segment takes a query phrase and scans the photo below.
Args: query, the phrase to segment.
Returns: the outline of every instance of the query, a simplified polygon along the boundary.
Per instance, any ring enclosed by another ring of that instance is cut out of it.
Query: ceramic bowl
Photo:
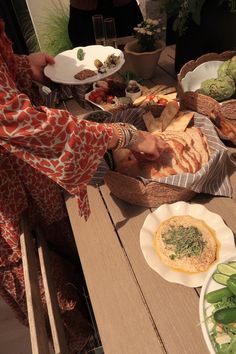
[[[126,97],[130,97],[132,100],[133,101],[139,97],[141,96],[142,92],[140,88],[139,87],[139,91],[135,92],[131,92],[127,91],[127,89],[125,90],[126,96]]]
[[[184,92],[190,91],[193,92],[200,88],[202,82],[207,79],[213,78],[217,78],[217,72],[219,67],[223,62],[224,61],[215,60],[211,61],[205,62],[196,67],[193,71],[189,71],[181,81],[181,84]]]

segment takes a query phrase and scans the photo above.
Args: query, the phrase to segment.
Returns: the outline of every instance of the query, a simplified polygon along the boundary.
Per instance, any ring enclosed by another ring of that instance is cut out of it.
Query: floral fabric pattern
[[[39,101],[37,92],[31,78],[31,70],[26,56],[17,56],[13,54],[10,42],[4,32],[4,25],[0,20],[0,293],[15,311],[18,317],[27,324],[27,317],[24,281],[20,245],[20,220],[22,212],[28,208],[32,224],[37,219],[50,226],[51,235],[54,228],[57,232],[60,228],[57,223],[63,222],[63,233],[57,234],[53,239],[60,238],[59,244],[70,242],[62,237],[71,236],[70,226],[65,222],[67,216],[60,186],[77,197],[80,215],[89,218],[89,206],[87,196],[87,185],[95,172],[106,150],[112,135],[112,128],[105,124],[99,124],[78,119],[65,110],[50,109],[45,106],[36,107]],[[56,284],[59,304],[64,313],[64,317],[68,331],[72,330],[74,339],[79,344],[71,347],[77,350],[82,348],[86,343],[91,332],[87,323],[80,315],[76,296],[66,298],[65,284],[59,284],[56,279]],[[78,324],[76,330],[71,328],[68,311],[73,315],[72,310],[76,313],[73,319],[74,324]]]

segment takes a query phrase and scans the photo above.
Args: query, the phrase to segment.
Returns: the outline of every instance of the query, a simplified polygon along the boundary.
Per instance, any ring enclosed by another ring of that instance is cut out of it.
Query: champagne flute
[[[97,45],[105,45],[105,40],[104,25],[103,16],[99,14],[96,14],[92,16],[93,27],[95,39]]]

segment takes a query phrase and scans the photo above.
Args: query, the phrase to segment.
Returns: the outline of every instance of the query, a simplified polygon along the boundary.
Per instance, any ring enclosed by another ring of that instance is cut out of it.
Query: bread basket
[[[156,182],[152,182],[145,184],[140,180],[119,173],[114,171],[109,171],[104,177],[105,182],[113,195],[131,204],[147,207],[157,207],[165,203],[172,203],[178,201],[187,201],[191,199],[196,193],[187,189],[165,184]]]
[[[165,203],[172,203],[178,201],[188,201],[194,197],[197,193],[209,193],[215,195],[230,196],[232,192],[230,188],[230,182],[228,181],[225,161],[227,154],[225,147],[220,141],[214,129],[212,122],[203,115],[196,113],[194,117],[194,125],[200,128],[207,138],[210,134],[209,146],[212,153],[212,157],[208,163],[195,174],[191,174],[185,173],[161,178],[157,181],[156,179],[148,179],[141,177],[136,178],[114,171],[114,163],[112,153],[108,152],[109,158],[105,158],[106,163],[106,168],[97,169],[99,178],[96,179],[96,184],[105,182],[113,195],[131,204],[147,207],[157,207]],[[111,116],[104,115],[104,122],[106,123],[123,121],[133,124],[139,129],[145,130],[143,115],[145,111],[141,108],[133,108],[115,114]],[[91,115],[94,119],[94,114]],[[208,183],[210,177],[210,184]]]
[[[203,55],[196,60],[192,60],[186,63],[181,69],[177,76],[178,82],[178,88],[177,88],[179,100],[181,105],[181,109],[189,109],[208,116],[213,109],[220,110],[224,114],[226,118],[231,120],[233,124],[236,121],[236,99],[232,99],[221,103],[212,98],[196,92],[184,90],[183,85],[183,79],[185,79],[187,74],[194,71],[199,65],[212,61],[224,61],[230,59],[235,55],[235,51],[226,51],[220,54],[216,53],[210,53]]]

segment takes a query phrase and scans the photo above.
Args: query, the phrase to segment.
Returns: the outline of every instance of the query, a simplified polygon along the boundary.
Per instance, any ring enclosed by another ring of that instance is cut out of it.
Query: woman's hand
[[[127,137],[126,133],[120,135],[121,131],[127,129],[127,127],[121,126],[121,130],[120,132],[119,128],[119,123],[115,124],[111,123],[113,130],[113,135],[108,147],[110,149],[116,149],[119,144],[121,138],[122,143],[120,144],[120,148],[125,147],[130,149],[138,160],[142,159],[154,160],[158,159],[160,155],[163,151],[169,147],[161,138],[155,135],[145,131],[137,130],[132,130],[131,136],[128,134],[129,138],[131,138],[131,143],[133,139],[133,143],[130,144],[130,141],[125,141],[127,140],[122,138]],[[125,144],[128,143],[128,146]]]
[[[53,57],[49,55],[44,53],[39,52],[37,53],[33,53],[28,56],[29,62],[32,72],[32,79],[43,84],[47,84],[48,83],[48,79],[45,77],[44,72],[44,68],[49,64],[51,65],[55,63],[55,61]]]
[[[138,131],[138,137],[134,144],[130,146],[130,148],[134,153],[135,157],[138,159],[143,159],[154,160],[158,159],[161,154],[168,146],[161,138],[148,132],[144,131]]]

